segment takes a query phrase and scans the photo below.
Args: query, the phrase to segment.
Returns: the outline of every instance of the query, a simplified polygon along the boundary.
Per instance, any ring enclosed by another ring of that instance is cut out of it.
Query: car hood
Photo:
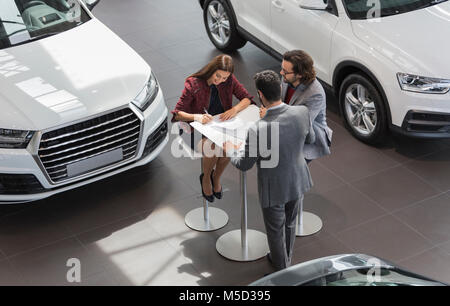
[[[97,19],[92,20],[73,29],[44,39],[10,48],[0,50],[0,128],[31,130],[44,130],[100,113],[128,104],[143,88],[151,72],[147,63],[131,48]]]
[[[358,38],[366,43],[370,48],[375,50],[382,54],[391,60],[401,71],[398,72],[410,73],[430,77],[434,77],[450,79],[450,59],[444,54],[450,54],[450,14],[450,2],[447,1],[430,7],[393,16],[384,17],[378,22],[375,20],[352,20],[352,25],[354,33]]]

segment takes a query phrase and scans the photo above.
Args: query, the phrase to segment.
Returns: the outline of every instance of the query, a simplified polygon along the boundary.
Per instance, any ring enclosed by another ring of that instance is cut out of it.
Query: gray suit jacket
[[[310,133],[310,122],[308,109],[303,106],[290,106],[283,103],[278,109],[268,109],[265,117],[252,126],[249,130],[245,147],[245,157],[232,157],[231,162],[239,169],[245,171],[251,169],[256,162],[258,175],[258,190],[260,202],[263,208],[285,204],[299,198],[312,187],[312,180],[303,152],[305,142],[314,142],[314,132]]]
[[[307,107],[309,111],[313,129],[317,140],[312,144],[306,144],[304,150],[305,158],[312,160],[331,153],[330,148],[332,137],[332,130],[327,126],[326,117],[326,98],[325,91],[320,83],[316,78],[310,85],[306,87],[302,84],[298,86],[289,104],[292,105],[303,105]],[[288,84],[282,81],[282,95],[283,101],[287,92]]]

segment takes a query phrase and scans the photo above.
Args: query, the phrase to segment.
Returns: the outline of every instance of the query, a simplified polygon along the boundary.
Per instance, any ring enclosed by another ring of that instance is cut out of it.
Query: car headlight
[[[450,88],[450,80],[435,78],[424,77],[420,76],[402,73],[397,73],[397,77],[401,87],[403,90],[408,91],[423,93],[445,94],[445,93],[449,92]]]
[[[1,129],[0,127],[0,148],[26,148],[27,146],[34,134],[34,132],[30,131],[15,130],[5,129]]]
[[[137,96],[132,102],[143,111],[153,102],[157,95],[159,91],[159,86],[155,76],[154,77],[153,71],[147,83],[141,91]]]

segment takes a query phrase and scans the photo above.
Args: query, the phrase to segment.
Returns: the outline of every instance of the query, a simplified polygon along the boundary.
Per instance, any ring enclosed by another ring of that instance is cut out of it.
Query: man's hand
[[[221,121],[225,121],[231,119],[236,116],[237,112],[238,113],[236,109],[235,108],[231,108],[231,109],[223,113],[219,116],[219,118]]]
[[[242,143],[242,142],[237,145],[229,141],[223,143],[222,148],[226,156],[228,155],[227,152],[232,152],[239,149],[241,147]]]
[[[260,118],[263,118],[266,114],[267,110],[268,109],[262,106],[260,109],[259,114],[260,114]]]

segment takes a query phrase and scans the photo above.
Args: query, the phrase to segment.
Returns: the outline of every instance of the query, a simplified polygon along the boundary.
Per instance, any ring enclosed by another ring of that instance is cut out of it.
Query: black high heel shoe
[[[211,180],[213,188],[213,194],[217,199],[221,199],[223,197],[223,193],[222,186],[220,192],[214,192],[214,186],[213,175],[214,171],[212,171],[211,174]]]
[[[202,182],[204,175],[204,174],[203,172],[200,176],[200,182],[202,194],[205,199],[209,202],[211,203],[214,202],[214,196],[212,195],[207,195],[204,193],[203,188]]]

